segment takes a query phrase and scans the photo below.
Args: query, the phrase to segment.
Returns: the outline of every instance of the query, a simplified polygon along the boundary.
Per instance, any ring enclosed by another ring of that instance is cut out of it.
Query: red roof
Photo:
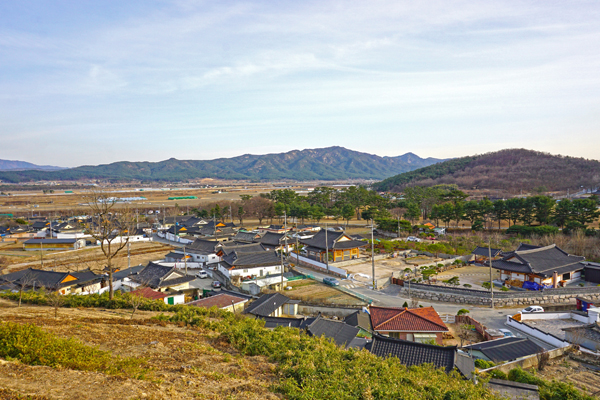
[[[155,300],[159,300],[163,299],[169,295],[164,293],[159,292],[147,287],[143,287],[145,288],[140,289],[130,292],[130,294],[140,296],[148,299]]]
[[[433,307],[415,308],[377,307],[371,306],[369,309],[372,326],[375,331],[395,331],[418,332],[446,332],[448,329]]]
[[[224,308],[232,305],[232,300],[234,304],[238,304],[242,302],[246,302],[247,299],[227,294],[219,294],[210,297],[194,301],[187,304],[200,307],[209,308],[215,306],[219,308]]]

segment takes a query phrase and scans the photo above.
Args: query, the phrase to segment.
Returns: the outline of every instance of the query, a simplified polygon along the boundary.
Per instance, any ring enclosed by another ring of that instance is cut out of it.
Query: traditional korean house
[[[367,246],[366,242],[352,239],[350,236],[343,232],[337,232],[321,230],[311,238],[307,239],[301,239],[300,243],[306,246],[304,250],[308,258],[322,262],[326,262],[326,253],[329,252],[329,259],[333,262],[343,261],[353,259],[359,257],[359,249]]]
[[[581,273],[584,268],[583,262],[585,257],[571,255],[564,251],[554,244],[542,247],[525,244],[522,243],[516,251],[508,253],[500,260],[492,261],[492,267],[501,271],[501,279],[506,280],[519,280],[525,282],[532,282],[528,284],[523,283],[525,288],[537,289],[538,286],[551,287],[556,287],[563,286],[570,282],[581,278]]]

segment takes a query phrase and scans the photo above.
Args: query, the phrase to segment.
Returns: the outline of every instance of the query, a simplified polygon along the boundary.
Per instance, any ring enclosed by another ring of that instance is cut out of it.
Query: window
[[[431,341],[436,342],[437,336],[437,335],[433,333],[429,333],[425,334],[415,333],[414,336],[414,340],[415,342],[426,343],[430,343]]]
[[[562,280],[569,280],[571,279],[571,275],[570,273],[566,273],[562,275]]]

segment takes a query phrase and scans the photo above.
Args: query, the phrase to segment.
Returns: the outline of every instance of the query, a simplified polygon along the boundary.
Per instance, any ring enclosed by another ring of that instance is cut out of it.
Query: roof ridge
[[[384,321],[379,323],[377,326],[378,327],[388,322],[405,313],[407,309],[407,308],[387,307],[376,307],[382,309],[383,309],[402,310],[399,313],[394,315],[390,318]],[[372,327],[375,328],[375,327],[376,326]]]
[[[409,309],[407,309],[407,311],[416,316],[426,321],[443,328],[448,329],[448,327],[443,324],[443,321],[442,324],[439,324],[439,323],[426,318],[425,317],[413,312]],[[423,309],[428,308],[432,308],[433,311],[435,312],[435,308],[434,310],[432,306],[428,307],[424,307]],[[439,313],[438,316],[439,318]]]
[[[529,254],[547,250],[557,247],[555,243],[550,245],[527,250],[515,250],[514,253],[519,254]],[[559,248],[558,248],[559,250],[561,249]]]

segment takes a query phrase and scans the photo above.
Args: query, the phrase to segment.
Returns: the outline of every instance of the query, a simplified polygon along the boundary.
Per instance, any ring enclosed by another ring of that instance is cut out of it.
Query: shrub
[[[463,284],[463,287],[467,288],[471,288],[473,286],[470,284]]]
[[[483,369],[487,369],[495,366],[495,364],[491,361],[489,361],[481,359],[476,359],[475,362],[475,366],[478,368]]]
[[[506,292],[508,292],[510,289],[507,287],[506,286],[502,286],[500,290]]]
[[[488,371],[488,375],[492,378],[498,379],[507,380],[507,374],[502,371],[494,369],[495,370]]]
[[[96,371],[112,374],[124,373],[130,376],[139,377],[143,375],[145,361],[133,358],[127,358],[113,357],[110,352],[99,350],[98,348],[85,345],[74,339],[66,339],[60,338],[32,324],[20,324],[9,322],[0,324],[0,356],[9,360],[14,359],[29,365],[42,365],[52,367],[61,367],[79,370]]]
[[[458,310],[458,311],[456,315],[458,316],[465,315],[469,313],[470,313],[470,311],[466,309],[462,309]]]

